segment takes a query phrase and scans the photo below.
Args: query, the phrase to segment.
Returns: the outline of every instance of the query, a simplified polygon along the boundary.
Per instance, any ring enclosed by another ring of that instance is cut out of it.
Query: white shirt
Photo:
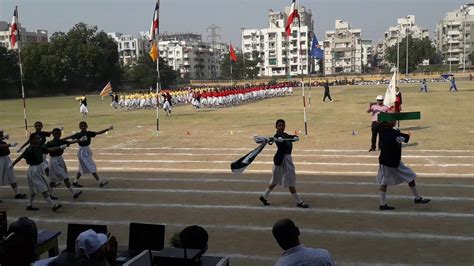
[[[274,266],[331,266],[335,265],[332,259],[331,255],[327,250],[323,249],[306,248],[304,245],[300,244],[301,245],[296,246],[285,251],[282,256],[277,262]]]

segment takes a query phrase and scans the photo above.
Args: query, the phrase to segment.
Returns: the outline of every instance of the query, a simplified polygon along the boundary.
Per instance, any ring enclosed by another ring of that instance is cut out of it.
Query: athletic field
[[[307,106],[308,137],[304,136],[301,89],[296,89],[293,96],[272,99],[231,108],[195,111],[189,105],[174,108],[171,118],[160,113],[160,135],[155,134],[155,110],[114,112],[110,106],[110,98],[88,97],[90,115],[87,120],[90,130],[101,130],[113,123],[115,130],[95,138],[91,145],[100,175],[111,183],[101,190],[90,175],[82,177],[84,194],[75,202],[62,184],[55,192],[64,208],[54,214],[38,195],[39,212],[25,211],[27,200],[13,200],[11,187],[0,188],[1,208],[7,210],[10,221],[25,215],[35,220],[39,229],[61,230],[60,246],[65,247],[66,226],[68,222],[107,224],[111,232],[116,235],[120,245],[127,246],[129,221],[166,224],[166,240],[187,225],[198,224],[206,228],[210,236],[208,254],[230,256],[231,265],[273,265],[282,252],[271,235],[271,226],[280,218],[292,218],[302,231],[301,240],[306,246],[327,248],[339,265],[405,264],[473,265],[474,261],[474,148],[473,83],[458,82],[459,93],[448,93],[449,83],[429,83],[429,94],[418,94],[418,84],[400,86],[403,94],[403,111],[421,111],[421,120],[400,121],[402,131],[410,131],[413,137],[403,151],[402,160],[418,174],[418,189],[422,196],[433,199],[429,205],[415,205],[407,184],[388,188],[388,201],[396,210],[383,212],[378,210],[378,187],[375,182],[379,153],[366,151],[370,148],[370,115],[365,112],[369,101],[374,101],[377,94],[385,94],[386,86],[330,87],[334,102],[322,103],[323,88],[311,88],[311,106]],[[297,190],[311,207],[307,209],[298,209],[288,191],[278,186],[270,196],[271,206],[262,206],[258,199],[270,180],[274,146],[267,147],[243,175],[232,175],[229,164],[255,147],[253,135],[274,135],[274,121],[279,118],[285,119],[288,133],[299,133],[301,141],[294,144],[293,157],[297,171]],[[27,100],[29,121],[43,120],[46,130],[64,125],[64,135],[78,131],[79,106],[72,96]],[[21,100],[0,101],[1,126],[11,135],[11,141],[25,142]],[[77,170],[76,146],[72,145],[64,154],[72,178]],[[15,168],[21,192],[27,193],[26,166],[23,161]],[[18,155],[12,150],[12,160]]]

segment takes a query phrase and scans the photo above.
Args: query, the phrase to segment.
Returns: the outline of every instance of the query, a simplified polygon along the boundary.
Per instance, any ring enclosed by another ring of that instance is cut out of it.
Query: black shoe
[[[297,207],[304,208],[309,208],[309,205],[303,201],[299,203],[297,203]]]
[[[430,202],[432,200],[428,199],[426,199],[421,197],[418,199],[414,199],[414,203],[417,204],[425,204]]]
[[[99,185],[100,188],[102,188],[108,184],[110,182],[106,181],[102,181]]]
[[[74,192],[73,198],[76,200],[83,192],[84,191],[79,191],[75,193]]]
[[[37,211],[40,209],[38,207],[28,206],[26,208],[27,211]]]
[[[370,152],[375,151],[375,148],[370,148],[368,151]]]
[[[63,206],[61,204],[57,204],[57,203],[53,205],[52,210],[54,212],[61,208]]]
[[[78,188],[82,188],[83,186],[77,182],[73,182],[72,186]]]
[[[379,208],[381,210],[393,210],[396,208],[392,206],[388,206],[387,204],[383,205],[380,205]]]
[[[53,200],[58,200],[58,197],[52,196],[54,195],[50,195],[50,198]]]
[[[49,184],[51,188],[55,188],[56,187],[56,183],[54,182],[50,182],[50,184]]]
[[[19,193],[15,195],[15,199],[23,199],[27,197],[27,195],[25,194]]]
[[[262,196],[260,196],[259,199],[263,204],[263,205],[267,206],[271,204]]]

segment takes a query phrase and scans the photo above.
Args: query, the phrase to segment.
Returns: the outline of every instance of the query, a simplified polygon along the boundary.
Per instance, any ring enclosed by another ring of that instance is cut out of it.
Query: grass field
[[[188,224],[201,224],[210,232],[209,254],[230,256],[232,265],[273,265],[282,252],[271,236],[271,226],[278,218],[291,217],[302,230],[302,241],[306,246],[328,248],[339,265],[392,265],[396,264],[441,265],[474,265],[474,156],[473,127],[474,83],[458,82],[459,93],[448,93],[449,83],[429,84],[429,94],[418,94],[418,85],[402,85],[403,111],[421,111],[421,120],[402,121],[401,129],[412,133],[412,140],[404,147],[403,159],[418,175],[419,190],[425,196],[432,198],[433,202],[423,206],[414,205],[409,189],[404,185],[389,188],[388,201],[398,208],[392,212],[378,212],[378,186],[373,182],[378,165],[377,152],[370,153],[370,115],[365,112],[369,101],[374,101],[376,95],[385,93],[386,86],[357,86],[331,87],[333,102],[322,103],[322,88],[312,88],[311,105],[307,107],[309,135],[294,145],[293,155],[297,171],[297,190],[312,207],[306,210],[296,208],[293,200],[286,190],[278,188],[270,195],[271,206],[264,207],[257,201],[270,177],[274,146],[266,148],[242,176],[230,174],[229,164],[256,146],[252,139],[254,135],[273,135],[275,119],[285,118],[288,132],[304,136],[301,90],[297,89],[294,95],[224,109],[195,111],[189,106],[176,106],[170,118],[160,112],[160,136],[153,135],[155,127],[155,110],[114,112],[110,106],[110,98],[102,100],[96,96],[88,96],[90,116],[87,120],[90,130],[99,130],[113,124],[116,130],[93,139],[92,147],[100,175],[111,183],[101,190],[90,176],[82,177],[84,194],[75,202],[63,185],[54,191],[64,206],[58,213],[52,213],[42,199],[37,198],[40,212],[25,212],[26,200],[11,200],[11,188],[0,187],[1,208],[6,209],[10,220],[27,215],[37,222],[39,228],[62,231],[60,246],[64,248],[67,222],[107,224],[122,245],[127,245],[129,221],[166,224],[166,240]],[[46,130],[63,125],[65,134],[78,130],[78,123],[81,119],[78,103],[71,97],[27,99],[29,122],[43,120]],[[25,141],[21,100],[0,100],[1,127],[11,134],[11,141]],[[76,147],[67,148],[64,156],[72,177],[77,169]],[[27,192],[26,165],[22,162],[15,168],[21,192]],[[18,155],[12,152],[12,159]]]

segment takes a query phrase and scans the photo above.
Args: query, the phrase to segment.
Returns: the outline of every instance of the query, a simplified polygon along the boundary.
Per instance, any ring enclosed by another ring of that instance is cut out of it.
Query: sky
[[[155,0],[0,0],[0,20],[11,22],[15,4],[19,7],[19,22],[30,31],[37,29],[47,29],[50,37],[52,33],[59,31],[67,32],[71,27],[80,22],[98,26],[98,29],[107,32],[118,32],[138,36],[139,31],[147,31],[150,26],[155,4]],[[432,39],[437,22],[445,16],[446,12],[457,9],[468,0],[297,0],[297,2],[312,10],[316,35],[320,40],[324,39],[324,32],[328,30],[334,30],[335,19],[340,19],[350,22],[352,28],[362,29],[362,38],[376,42],[382,39],[385,31],[391,26],[395,26],[398,18],[412,15],[416,15],[416,24],[428,30]],[[267,18],[268,10],[280,11],[291,4],[291,0],[161,0],[160,13],[160,32],[176,33],[189,32],[202,34],[204,41],[208,41],[209,26],[213,24],[220,27],[221,42],[232,42],[237,46],[241,46],[241,28],[267,28]]]

